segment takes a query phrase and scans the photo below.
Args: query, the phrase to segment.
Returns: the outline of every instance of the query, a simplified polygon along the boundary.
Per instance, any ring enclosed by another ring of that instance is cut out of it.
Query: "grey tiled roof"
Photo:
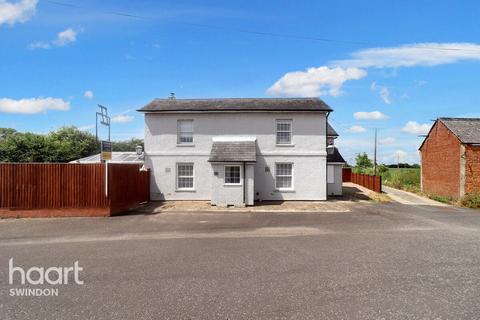
[[[480,118],[439,118],[439,121],[443,123],[462,143],[467,144],[480,144]]]
[[[327,122],[327,136],[331,136],[338,137],[338,134],[332,126]]]
[[[334,150],[333,154],[327,154],[327,164],[328,162],[333,163],[346,163],[346,162],[342,156],[337,148],[334,148]]]
[[[255,141],[214,141],[212,147],[209,159],[209,162],[256,162],[256,145]]]
[[[327,104],[320,99],[316,98],[221,98],[217,99],[156,99],[137,111],[144,112],[188,112],[211,111],[209,112],[246,111],[250,112],[257,111],[271,112],[280,111],[298,111],[321,112],[328,112],[333,110]]]

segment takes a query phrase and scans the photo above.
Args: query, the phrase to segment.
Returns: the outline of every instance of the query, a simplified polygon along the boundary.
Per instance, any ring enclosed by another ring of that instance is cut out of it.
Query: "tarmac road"
[[[0,220],[0,319],[316,319],[476,319],[480,314],[480,212],[453,207],[394,203],[352,203],[351,212],[285,213],[179,213],[125,216],[110,218],[33,219]],[[72,283],[54,286],[23,286],[16,282],[10,286],[8,263],[12,257],[16,267],[71,267],[76,260],[83,269],[80,274],[83,285]],[[58,296],[25,297],[9,295],[12,288],[59,288]]]

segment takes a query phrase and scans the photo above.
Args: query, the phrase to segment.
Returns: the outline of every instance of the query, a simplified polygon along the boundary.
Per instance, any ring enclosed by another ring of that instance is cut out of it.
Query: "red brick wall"
[[[453,198],[458,198],[460,194],[460,161],[461,143],[442,123],[437,122],[431,132],[421,149],[422,167],[422,173],[423,191],[426,193],[452,197]]]
[[[466,145],[465,148],[465,192],[466,194],[474,192],[480,192],[480,146],[470,146]]]

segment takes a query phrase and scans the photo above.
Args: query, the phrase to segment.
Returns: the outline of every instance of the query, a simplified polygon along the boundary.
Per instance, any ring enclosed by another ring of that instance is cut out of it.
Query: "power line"
[[[215,25],[194,23],[182,22],[177,21],[173,23],[202,28],[206,28],[227,31],[271,37],[289,38],[293,39],[314,41],[337,44],[346,44],[368,46],[377,47],[382,45],[380,45],[368,42],[349,40],[342,40],[327,38],[295,34],[271,32],[229,27]],[[128,18],[152,21],[155,21],[159,18],[144,16],[122,12],[99,10],[95,8],[68,3],[60,1],[50,0],[44,0],[45,2],[59,6],[67,7],[85,10],[90,10],[105,14],[113,15]],[[430,46],[421,46],[414,49],[426,50],[449,51],[454,51],[473,52],[480,53],[480,50],[459,48],[450,48]]]

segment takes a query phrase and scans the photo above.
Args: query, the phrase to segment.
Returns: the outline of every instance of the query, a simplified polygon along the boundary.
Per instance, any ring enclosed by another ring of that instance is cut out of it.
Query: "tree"
[[[67,127],[63,127],[47,135],[48,149],[47,153],[49,162],[67,162],[92,155],[100,152],[99,144],[94,135],[86,131],[82,131],[72,125]]]
[[[0,139],[6,139],[17,132],[15,129],[7,128],[0,128]]]
[[[369,159],[367,154],[365,153],[361,153],[356,156],[356,167],[359,168],[365,169],[367,168],[371,168],[373,167],[373,163],[372,160]]]
[[[0,162],[42,162],[46,161],[46,154],[47,144],[44,136],[32,133],[27,133],[11,132],[3,138],[0,139]]]
[[[139,139],[133,138],[132,139],[124,141],[117,141],[113,143],[113,151],[136,151],[136,147],[140,145],[140,146],[144,147],[144,144],[143,139]]]
[[[89,132],[80,130],[72,125],[60,128],[45,135],[26,132],[17,132],[16,130],[8,128],[0,128],[0,162],[67,162],[96,154],[100,152],[100,143],[96,141],[95,136]],[[113,147],[113,151],[135,151],[135,147],[139,145],[143,146],[143,139],[129,139],[131,140],[114,142]]]

